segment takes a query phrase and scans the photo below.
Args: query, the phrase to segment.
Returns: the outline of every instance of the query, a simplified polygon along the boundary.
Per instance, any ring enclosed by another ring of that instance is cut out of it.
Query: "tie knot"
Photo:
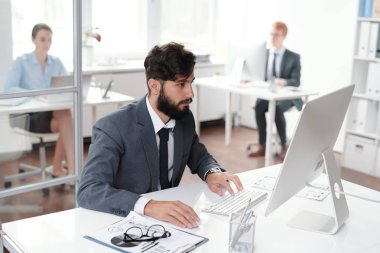
[[[159,138],[160,136],[160,141],[166,141],[167,143],[169,136],[169,129],[167,128],[161,128],[158,132]]]

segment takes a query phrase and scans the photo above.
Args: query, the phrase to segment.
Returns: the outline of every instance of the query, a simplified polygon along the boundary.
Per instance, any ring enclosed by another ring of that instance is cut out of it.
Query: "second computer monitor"
[[[237,59],[244,59],[244,63],[241,75],[241,79],[253,81],[264,81],[265,77],[266,61],[266,42],[260,41],[239,41],[241,42],[230,43],[229,50],[227,60],[226,69],[226,73],[230,74],[233,70],[233,67]]]
[[[340,170],[337,168],[333,152],[333,148],[342,125],[352,94],[354,89],[354,85],[352,85],[319,97],[307,103],[304,108],[300,117],[296,130],[292,139],[281,170],[266,210],[266,215],[271,213],[296,194],[322,173],[323,168],[326,168],[326,172],[329,182],[334,215],[328,216],[311,212],[302,212],[299,217],[293,220],[292,225],[301,228],[331,234],[335,233],[348,217],[348,210],[345,196],[338,193],[343,190],[340,178]]]

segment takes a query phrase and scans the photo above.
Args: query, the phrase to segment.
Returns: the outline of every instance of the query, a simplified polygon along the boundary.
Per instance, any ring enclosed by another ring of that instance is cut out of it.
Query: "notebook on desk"
[[[51,79],[51,88],[56,88],[73,87],[74,83],[72,75],[69,75],[65,76],[53,76]],[[70,92],[68,93],[50,94],[47,96],[47,100],[50,104],[51,103],[70,102],[73,101],[74,94]],[[82,94],[83,99],[86,99],[88,95],[90,85],[92,76],[90,75],[83,75],[82,79],[82,83],[83,87]]]

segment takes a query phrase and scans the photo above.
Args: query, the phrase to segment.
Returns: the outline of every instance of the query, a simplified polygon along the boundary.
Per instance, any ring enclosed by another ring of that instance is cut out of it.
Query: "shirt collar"
[[[29,57],[33,63],[34,64],[39,64],[35,51],[34,51],[30,53],[29,56]],[[49,54],[47,57],[47,59],[46,64],[48,65],[52,63],[52,60]]]
[[[271,54],[276,53],[278,55],[283,55],[285,51],[286,50],[284,46],[283,45],[280,49],[276,50],[272,47],[270,50],[270,52]]]
[[[165,127],[166,128],[170,128],[173,132],[176,123],[175,119],[170,119],[166,124],[160,119],[158,115],[154,110],[150,104],[148,97],[148,94],[146,97],[146,103],[147,107],[150,117],[151,117],[155,132],[157,134],[158,131],[162,129],[161,128]]]

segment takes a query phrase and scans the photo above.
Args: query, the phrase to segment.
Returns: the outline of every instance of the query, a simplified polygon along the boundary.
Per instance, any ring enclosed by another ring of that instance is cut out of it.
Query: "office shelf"
[[[345,167],[359,171],[368,174],[380,177],[380,80],[380,56],[378,52],[380,49],[380,31],[379,33],[380,22],[380,18],[369,18],[357,17],[356,30],[354,51],[352,59],[352,64],[351,83],[355,84],[355,92],[351,101],[347,116],[347,122],[345,134],[345,140],[342,164]],[[358,0],[358,8],[360,1]]]
[[[362,17],[358,17],[357,20],[359,22],[380,22],[380,19],[378,18]]]
[[[363,93],[354,93],[353,96],[355,98],[368,100],[373,101],[380,101],[380,97],[375,97],[374,95],[370,95]]]
[[[359,137],[363,137],[369,139],[374,139],[372,140],[377,141],[379,137],[378,136],[377,134],[373,133],[367,133],[360,131],[353,130],[347,129],[346,132],[346,134],[349,134],[354,135]]]
[[[375,58],[363,57],[356,55],[354,56],[354,60],[366,61],[371,62],[375,62],[380,63],[380,58]]]

